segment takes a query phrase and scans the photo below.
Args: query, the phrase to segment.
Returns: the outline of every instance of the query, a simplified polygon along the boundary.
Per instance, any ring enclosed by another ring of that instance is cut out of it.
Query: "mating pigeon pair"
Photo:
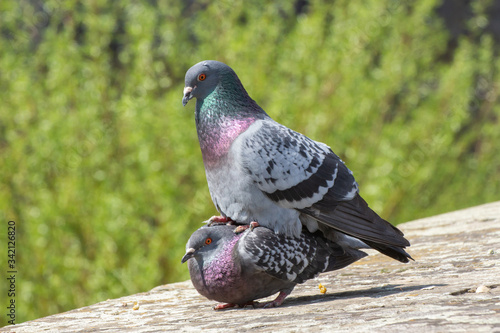
[[[266,113],[247,93],[236,74],[229,66],[217,61],[201,61],[186,72],[183,105],[187,104],[190,99],[196,98],[195,120],[209,188],[212,199],[221,216],[212,219],[217,222],[234,221],[238,223],[265,226],[287,239],[303,237],[307,233],[321,232],[323,238],[348,253],[363,248],[373,248],[401,262],[408,262],[410,255],[403,249],[410,245],[400,230],[378,216],[359,195],[358,186],[351,172],[337,155],[325,144],[317,142],[274,121]]]

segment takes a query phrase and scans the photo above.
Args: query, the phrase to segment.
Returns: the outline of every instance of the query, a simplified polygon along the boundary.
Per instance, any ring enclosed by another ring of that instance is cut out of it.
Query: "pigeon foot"
[[[234,306],[238,306],[237,305],[233,303],[222,303],[215,305],[213,308],[213,310],[221,310],[236,307]]]
[[[251,231],[253,231],[253,229],[261,225],[258,222],[254,221],[253,221],[249,223],[251,224],[245,225],[239,225],[234,231],[234,233],[238,234],[243,232],[247,229],[250,228]]]
[[[251,301],[243,304],[227,303],[222,303],[218,304],[213,307],[213,310],[221,310],[235,307],[242,308],[248,305],[250,305],[254,307],[255,308],[258,303],[259,302]]]
[[[234,222],[231,218],[222,216],[212,216],[208,221],[208,225],[209,227],[215,224],[226,224],[230,225],[234,224]]]
[[[277,307],[281,306],[285,299],[290,293],[291,292],[280,291],[279,295],[277,296],[275,300],[269,302],[263,303],[259,303],[255,302],[254,307],[263,308],[270,308]]]

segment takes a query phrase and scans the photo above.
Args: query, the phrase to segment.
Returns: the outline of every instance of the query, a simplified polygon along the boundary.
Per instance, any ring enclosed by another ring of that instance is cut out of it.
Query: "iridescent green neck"
[[[230,77],[221,78],[219,83],[212,93],[202,100],[198,99],[196,105],[196,112],[195,117],[200,145],[206,167],[212,166],[218,163],[222,157],[226,155],[233,141],[252,124],[255,120],[267,117],[266,113],[250,98],[245,90],[236,76],[231,79]]]

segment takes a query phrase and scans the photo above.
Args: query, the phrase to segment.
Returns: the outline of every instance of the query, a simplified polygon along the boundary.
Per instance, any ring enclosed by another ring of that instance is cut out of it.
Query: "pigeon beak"
[[[193,88],[188,86],[184,88],[183,92],[184,96],[182,100],[183,106],[185,106],[188,102],[189,100],[193,98],[193,95],[191,93],[193,90]]]
[[[181,263],[184,263],[189,259],[193,257],[195,253],[195,249],[193,248],[189,248],[186,252],[181,261]]]

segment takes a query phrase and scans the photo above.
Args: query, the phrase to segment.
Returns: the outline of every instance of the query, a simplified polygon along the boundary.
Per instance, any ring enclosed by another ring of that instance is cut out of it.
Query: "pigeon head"
[[[189,100],[195,97],[202,100],[210,94],[216,88],[220,81],[222,76],[229,74],[229,76],[237,77],[233,70],[228,66],[221,62],[210,60],[203,61],[191,67],[187,72],[185,78],[184,96],[182,101],[184,106],[188,103]]]
[[[229,228],[224,225],[219,226],[215,225],[213,226],[200,228],[192,234],[186,245],[186,252],[181,261],[183,263],[189,260],[187,259],[200,257],[205,259],[209,259],[213,255],[217,253],[220,248],[224,246],[228,242],[239,236],[233,232],[234,228]]]

